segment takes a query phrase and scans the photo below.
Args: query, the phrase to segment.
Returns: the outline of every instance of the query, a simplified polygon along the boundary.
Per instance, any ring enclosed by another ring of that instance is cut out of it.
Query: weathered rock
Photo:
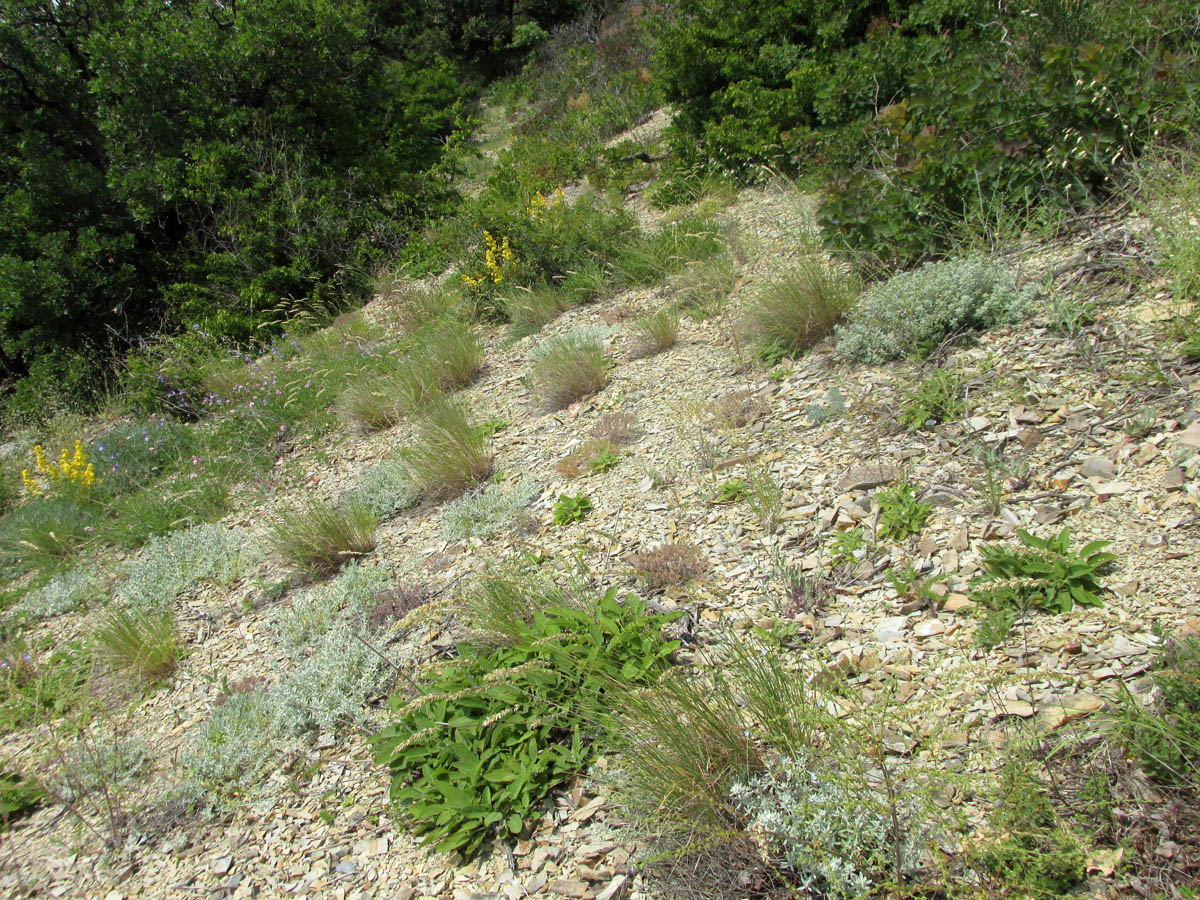
[[[855,490],[864,490],[892,483],[899,480],[903,476],[903,472],[898,466],[880,463],[854,467],[840,479],[837,484],[838,490],[843,492]]]
[[[1104,456],[1093,456],[1083,462],[1080,468],[1080,472],[1084,477],[1108,480],[1115,478],[1117,470],[1113,462]]]
[[[910,627],[910,623],[906,617],[900,616],[883,619],[874,626],[873,633],[875,639],[881,643],[901,640]]]
[[[918,623],[913,629],[913,634],[922,639],[931,637],[945,633],[946,629],[946,625],[939,620],[935,619]]]

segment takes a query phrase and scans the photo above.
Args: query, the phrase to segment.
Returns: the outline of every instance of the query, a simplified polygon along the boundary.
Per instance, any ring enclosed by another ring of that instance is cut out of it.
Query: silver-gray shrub
[[[32,617],[42,619],[62,615],[85,605],[99,596],[101,586],[97,574],[85,568],[76,568],[54,576],[47,584],[30,592],[17,607],[17,611]]]
[[[281,647],[289,656],[295,658],[306,655],[319,639],[337,625],[347,621],[357,626],[366,618],[370,599],[384,592],[393,585],[394,578],[387,570],[355,561],[347,565],[332,581],[308,588],[288,607],[280,610],[274,621]]]
[[[420,493],[411,481],[403,464],[399,459],[391,459],[367,468],[356,485],[348,494],[347,501],[351,503],[357,502],[365,505],[381,520],[395,516],[399,511],[413,507],[420,498]]]
[[[941,262],[929,263],[913,271],[900,273],[868,289],[849,315],[849,321],[835,330],[839,352],[853,360],[872,363],[881,363],[930,349],[954,332],[985,329],[1016,322],[1029,313],[1035,291],[1032,286],[1019,287],[1014,274],[1001,265],[982,257],[970,257]]]
[[[273,730],[284,738],[297,737],[314,730],[329,731],[340,723],[360,721],[367,698],[382,691],[386,686],[387,675],[382,657],[361,639],[357,629],[348,623],[341,623],[324,634],[315,653],[301,664],[286,678],[276,683],[271,689]]]
[[[500,531],[506,523],[526,507],[539,491],[537,485],[516,486],[504,492],[494,488],[485,488],[465,494],[445,506],[440,517],[443,537],[448,541],[455,542],[474,537],[486,539]]]
[[[133,562],[127,579],[117,592],[118,599],[129,606],[145,609],[168,603],[205,581],[221,584],[228,583],[241,576],[250,567],[253,552],[246,549],[251,542],[245,530],[224,528],[218,525],[200,525],[151,539]]]
[[[189,749],[183,754],[182,761],[187,772],[205,791],[216,796],[226,796],[243,785],[248,787],[260,781],[275,756],[277,737],[273,727],[274,703],[269,691],[258,690],[234,695],[225,703],[215,709],[209,719],[198,726]]]
[[[907,873],[917,869],[926,834],[911,802],[895,810],[903,833],[895,836],[891,814],[876,774],[864,767],[869,762],[844,760],[815,750],[794,753],[763,774],[731,788],[731,799],[750,817],[753,827],[765,837],[774,853],[779,855],[798,881],[799,890],[832,898],[857,898],[870,893],[875,886],[895,878],[896,854],[899,849],[901,871]]]
[[[135,738],[118,739],[110,742],[99,742],[89,737],[83,744],[64,758],[56,779],[58,788],[67,800],[77,800],[97,790],[124,789],[148,773],[151,765],[151,756],[146,742]]]

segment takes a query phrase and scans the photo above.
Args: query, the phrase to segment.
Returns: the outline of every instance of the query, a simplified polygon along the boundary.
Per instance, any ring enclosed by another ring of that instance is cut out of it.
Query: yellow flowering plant
[[[486,229],[483,233],[484,239],[484,254],[483,267],[472,273],[462,273],[461,277],[463,282],[472,292],[480,294],[489,293],[492,287],[501,284],[511,273],[516,264],[516,256],[510,244],[509,236],[503,236],[499,241]]]
[[[89,496],[94,486],[100,483],[95,474],[94,466],[80,440],[75,440],[73,453],[67,449],[62,449],[58,462],[51,462],[40,444],[34,447],[34,469],[24,468],[21,473],[22,483],[31,498],[39,498],[53,494],[63,494],[79,499]]]

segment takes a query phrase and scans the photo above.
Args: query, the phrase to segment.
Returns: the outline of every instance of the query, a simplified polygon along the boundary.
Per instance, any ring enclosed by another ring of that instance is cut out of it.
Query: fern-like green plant
[[[1116,559],[1115,555],[1104,551],[1110,541],[1092,541],[1073,553],[1069,547],[1070,539],[1069,528],[1064,528],[1057,536],[1041,539],[1022,529],[1018,532],[1019,546],[983,547],[982,558],[985,573],[972,581],[972,591],[992,608],[1033,607],[1048,611],[1067,612],[1075,605],[1096,606],[1101,603],[1102,584],[1100,570]]]

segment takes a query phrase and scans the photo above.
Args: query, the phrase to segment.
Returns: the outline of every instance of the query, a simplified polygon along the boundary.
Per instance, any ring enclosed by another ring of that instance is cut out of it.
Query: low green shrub
[[[570,332],[546,339],[529,353],[531,387],[535,395],[550,409],[561,409],[582,398],[601,390],[607,382],[611,360],[605,355],[601,333],[593,328],[580,328]]]
[[[536,485],[530,484],[503,491],[493,487],[486,487],[464,495],[445,505],[440,516],[442,534],[445,540],[452,542],[467,540],[471,538],[486,539],[496,534],[525,509],[540,491]]]
[[[28,778],[13,769],[6,763],[0,763],[0,832],[8,830],[12,822],[30,813],[44,801],[45,794],[36,780]]]
[[[880,513],[875,537],[880,540],[903,540],[911,535],[920,533],[933,508],[928,504],[919,502],[913,486],[906,482],[889,489],[877,492],[875,499],[878,504]]]
[[[94,537],[98,542],[126,549],[135,549],[144,545],[154,537],[166,535],[174,531],[218,519],[228,510],[231,489],[239,475],[245,475],[236,459],[212,461],[205,468],[205,472],[196,476],[182,473],[152,481],[142,489],[121,495],[103,506],[102,515],[96,519]]]
[[[961,333],[1015,322],[1029,312],[1034,290],[1031,286],[1018,287],[1015,276],[1000,265],[984,258],[974,257],[927,264],[911,272],[903,272],[869,288],[849,315],[849,321],[835,330],[839,351],[852,360],[880,363],[906,356],[923,357],[945,339]]]
[[[493,472],[489,436],[468,419],[466,409],[445,399],[432,402],[418,418],[416,439],[412,445],[399,452],[410,481],[421,495],[436,500],[450,499],[486,479]]]
[[[1068,893],[1085,878],[1088,849],[1084,839],[1059,818],[1050,799],[1047,782],[1037,774],[1028,755],[1020,751],[1013,751],[1001,771],[999,792],[989,816],[987,828],[990,836],[971,848],[966,856],[973,866],[984,871],[1009,888],[1031,897],[1058,897]]]
[[[293,510],[282,513],[268,527],[267,541],[271,548],[289,564],[311,579],[316,580],[332,575],[352,560],[370,553],[375,547],[375,531],[379,520],[368,507],[356,504],[340,507],[311,500]]]
[[[620,604],[613,589],[588,610],[558,605],[538,611],[514,643],[503,647],[461,645],[459,659],[427,671],[416,698],[400,694],[392,700],[397,722],[374,738],[377,761],[392,769],[392,797],[402,804],[415,832],[428,835],[438,849],[472,856],[489,837],[520,834],[545,796],[584,770],[616,684],[632,687],[653,683],[678,644],[664,640],[659,631],[671,617],[648,614],[643,603],[632,595]]]
[[[744,327],[751,339],[757,343],[759,357],[771,366],[786,357],[797,357],[830,334],[837,322],[853,305],[857,295],[856,287],[851,279],[827,266],[817,257],[810,255],[766,284],[757,294],[747,310]]]
[[[737,502],[745,498],[749,491],[749,486],[744,478],[727,480],[719,486],[713,502],[718,503],[732,503]]]
[[[0,643],[0,733],[4,733],[44,717],[55,718],[68,712],[80,702],[82,689],[90,676],[93,666],[93,659],[80,642],[71,642],[48,649],[30,642],[18,631],[10,631]]]

